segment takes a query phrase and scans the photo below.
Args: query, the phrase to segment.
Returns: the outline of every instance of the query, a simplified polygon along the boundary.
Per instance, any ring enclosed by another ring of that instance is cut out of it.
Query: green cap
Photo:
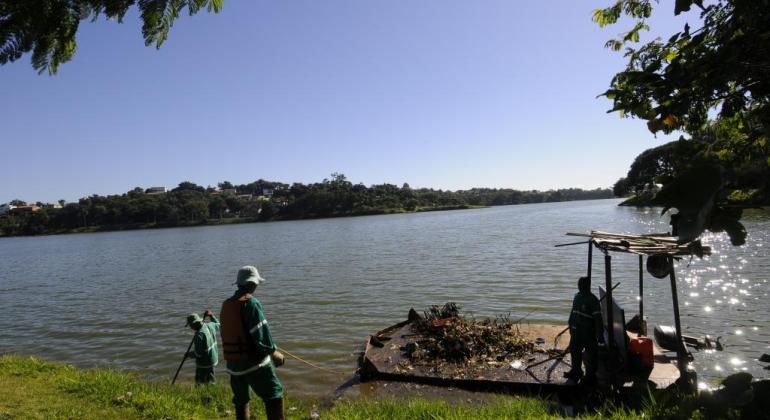
[[[188,327],[197,322],[203,322],[203,319],[198,314],[195,313],[189,314],[186,319],[186,326]]]
[[[238,270],[237,279],[235,285],[242,286],[250,282],[254,283],[258,285],[266,280],[260,276],[258,271],[256,267],[252,266],[244,266]]]

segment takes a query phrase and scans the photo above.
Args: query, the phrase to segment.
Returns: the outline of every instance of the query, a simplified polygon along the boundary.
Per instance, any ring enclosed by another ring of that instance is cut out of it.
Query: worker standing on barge
[[[568,378],[577,381],[583,377],[582,364],[582,355],[584,348],[587,353],[585,383],[592,384],[596,382],[597,360],[597,343],[604,344],[604,331],[599,300],[590,290],[592,280],[588,277],[581,277],[578,282],[578,293],[575,295],[569,320],[570,339],[569,348],[571,356],[571,370],[564,375]]]

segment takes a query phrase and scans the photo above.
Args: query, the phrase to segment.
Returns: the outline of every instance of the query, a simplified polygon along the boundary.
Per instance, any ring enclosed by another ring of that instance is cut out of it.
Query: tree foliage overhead
[[[767,139],[770,122],[770,0],[718,0],[707,2],[696,0],[677,0],[673,3],[675,15],[695,9],[699,12],[699,27],[693,28],[688,24],[666,39],[658,39],[639,45],[639,32],[648,30],[647,21],[653,10],[652,0],[617,0],[612,6],[594,11],[593,19],[601,26],[615,24],[623,14],[633,19],[633,26],[618,39],[610,39],[605,46],[617,50],[625,49],[628,66],[613,77],[610,87],[603,95],[614,102],[610,112],[620,112],[621,116],[645,119],[651,133],[682,131],[690,135],[692,144],[667,145],[643,153],[632,166],[628,182],[635,189],[657,177],[662,187],[652,200],[666,209],[675,208],[679,211],[672,219],[672,226],[683,242],[695,239],[705,230],[727,231],[735,245],[745,241],[745,230],[739,222],[741,211],[728,199],[742,183],[766,191],[770,162]],[[665,166],[655,168],[641,161],[661,163]],[[643,168],[649,174],[635,173]]]
[[[155,45],[158,49],[164,43],[175,20],[186,10],[190,16],[205,8],[210,12],[219,12],[223,5],[224,0],[0,0],[0,65],[19,60],[24,54],[31,53],[32,66],[40,73],[47,71],[54,75],[60,65],[72,59],[77,49],[76,36],[81,21],[87,20],[96,21],[100,16],[122,23],[129,9],[137,6],[142,22],[142,32],[146,46]]]

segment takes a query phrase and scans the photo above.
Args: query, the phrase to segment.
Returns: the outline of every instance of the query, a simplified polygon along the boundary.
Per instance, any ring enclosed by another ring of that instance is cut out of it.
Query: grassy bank
[[[0,358],[0,419],[68,419],[73,418],[96,419],[114,418],[137,419],[209,419],[231,416],[230,389],[224,385],[197,387],[189,385],[172,386],[165,383],[145,381],[130,373],[104,369],[83,370],[67,365],[32,358],[6,355]],[[288,398],[286,407],[293,407],[288,418],[309,418],[310,408]],[[264,416],[261,404],[252,404],[253,415],[257,417]]]
[[[7,355],[0,358],[0,419],[103,419],[108,418],[131,419],[208,419],[233,417],[229,388],[225,383],[209,386],[176,385],[145,381],[130,373],[104,369],[82,370],[67,365],[26,357]],[[500,396],[481,404],[448,403],[440,400],[410,399],[399,400],[363,398],[343,401],[318,410],[312,401],[294,399],[289,395],[285,401],[287,419],[309,419],[312,413],[318,413],[322,419],[458,419],[556,419],[563,418],[563,411],[553,402],[536,398]],[[684,416],[661,405],[650,405],[639,411],[617,410],[609,407],[578,416],[582,419],[612,418],[617,419],[666,418],[670,417],[691,418],[692,410]],[[258,400],[251,405],[253,418],[264,418],[262,404]]]

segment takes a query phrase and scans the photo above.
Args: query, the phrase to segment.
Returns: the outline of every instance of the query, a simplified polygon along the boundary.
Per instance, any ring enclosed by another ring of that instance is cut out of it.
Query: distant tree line
[[[76,231],[109,230],[223,223],[331,217],[414,211],[467,208],[473,206],[488,206],[610,198],[613,192],[609,189],[584,190],[572,188],[546,191],[479,188],[458,191],[438,190],[426,188],[414,189],[405,183],[401,187],[391,184],[372,185],[354,184],[341,174],[334,173],[330,178],[318,183],[306,184],[299,183],[289,184],[263,180],[237,185],[226,181],[219,184],[217,188],[200,186],[186,181],[166,193],[153,193],[149,190],[136,188],[124,194],[103,196],[93,195],[72,203],[59,202],[60,206],[38,204],[42,207],[36,211],[9,211],[0,217],[0,235],[7,236],[72,232]],[[26,204],[18,200],[13,200],[15,205]]]

